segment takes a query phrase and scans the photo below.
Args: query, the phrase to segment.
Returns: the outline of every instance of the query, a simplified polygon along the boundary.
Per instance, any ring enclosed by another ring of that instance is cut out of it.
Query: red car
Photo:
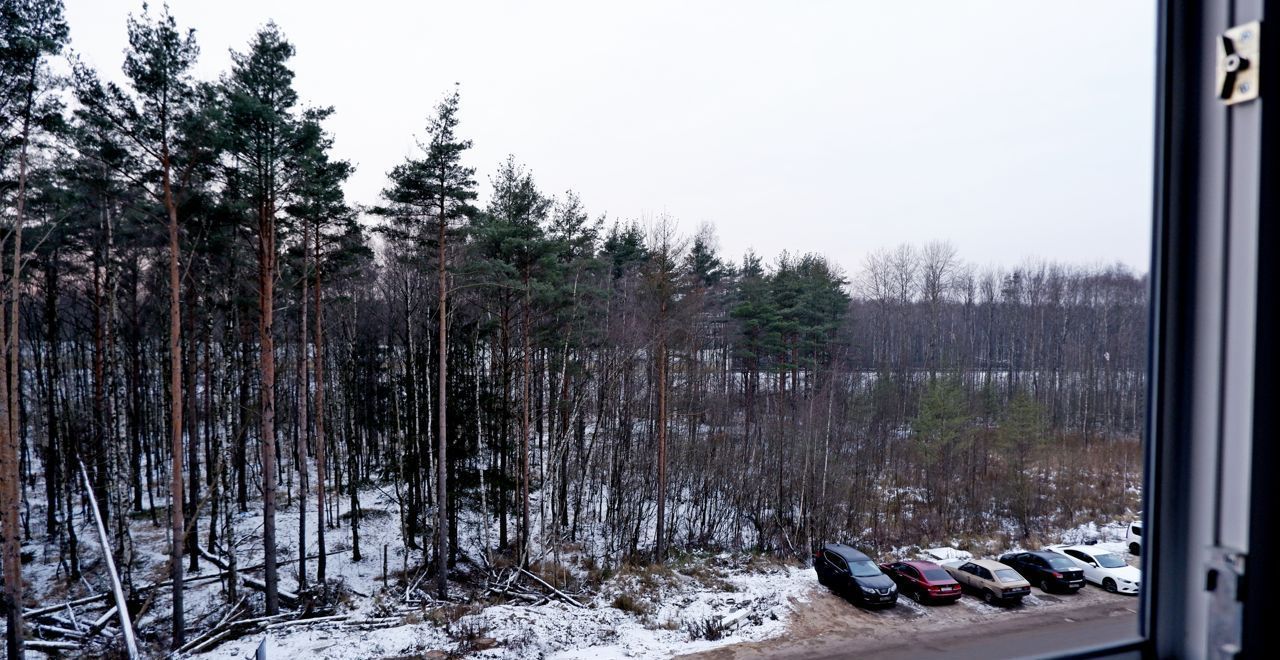
[[[917,602],[943,603],[957,601],[962,595],[961,585],[937,564],[926,561],[906,561],[882,564],[881,568],[899,587],[899,592],[909,596]]]

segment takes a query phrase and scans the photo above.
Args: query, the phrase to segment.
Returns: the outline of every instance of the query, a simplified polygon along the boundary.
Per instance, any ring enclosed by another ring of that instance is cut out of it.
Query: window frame
[[[1060,654],[1061,658],[1198,657],[1220,653],[1209,641],[1234,629],[1245,653],[1266,643],[1267,589],[1280,575],[1276,562],[1248,561],[1249,547],[1268,548],[1280,540],[1280,511],[1267,506],[1269,475],[1280,465],[1280,451],[1271,440],[1280,428],[1280,412],[1259,402],[1278,400],[1278,385],[1266,377],[1280,366],[1280,346],[1256,339],[1280,336],[1279,311],[1267,304],[1280,292],[1280,265],[1270,249],[1280,244],[1280,189],[1262,183],[1276,179],[1280,118],[1268,121],[1280,108],[1263,98],[1233,106],[1222,105],[1214,90],[1219,35],[1230,27],[1280,14],[1280,0],[1202,0],[1198,2],[1159,1],[1157,8],[1157,63],[1156,128],[1146,436],[1139,628],[1135,640]],[[1224,607],[1206,592],[1207,577],[1226,552],[1243,552],[1244,574],[1233,584],[1245,594]],[[1263,57],[1274,62],[1277,39],[1264,26]]]

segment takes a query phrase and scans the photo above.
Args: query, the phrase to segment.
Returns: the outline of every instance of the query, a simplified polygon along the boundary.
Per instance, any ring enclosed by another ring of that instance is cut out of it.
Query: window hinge
[[[1210,601],[1207,658],[1222,660],[1233,660],[1239,657],[1242,650],[1244,580],[1247,554],[1227,548],[1215,547],[1210,549],[1210,558],[1207,565],[1206,590],[1210,592]]]
[[[1218,97],[1226,105],[1233,105],[1258,98],[1260,89],[1260,21],[1253,21],[1232,28],[1220,35],[1218,48],[1217,83]]]

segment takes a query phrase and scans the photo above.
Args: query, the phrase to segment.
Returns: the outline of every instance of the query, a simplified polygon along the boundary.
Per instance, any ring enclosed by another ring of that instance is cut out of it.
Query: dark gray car
[[[814,567],[820,583],[862,604],[870,606],[892,606],[896,604],[898,590],[893,580],[882,572],[878,565],[865,554],[850,546],[838,543],[824,545],[814,556]]]

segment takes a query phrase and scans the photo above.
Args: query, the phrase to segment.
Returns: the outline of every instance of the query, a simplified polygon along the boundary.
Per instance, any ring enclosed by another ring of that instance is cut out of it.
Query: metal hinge
[[[1218,97],[1228,106],[1258,98],[1260,89],[1260,33],[1261,25],[1259,21],[1253,21],[1229,29],[1220,36],[1218,48],[1217,85]]]
[[[1242,650],[1243,620],[1243,597],[1246,557],[1244,553],[1227,548],[1217,547],[1210,549],[1210,558],[1207,565],[1206,590],[1210,592],[1210,600],[1207,657],[1212,659],[1231,660],[1238,658]]]

